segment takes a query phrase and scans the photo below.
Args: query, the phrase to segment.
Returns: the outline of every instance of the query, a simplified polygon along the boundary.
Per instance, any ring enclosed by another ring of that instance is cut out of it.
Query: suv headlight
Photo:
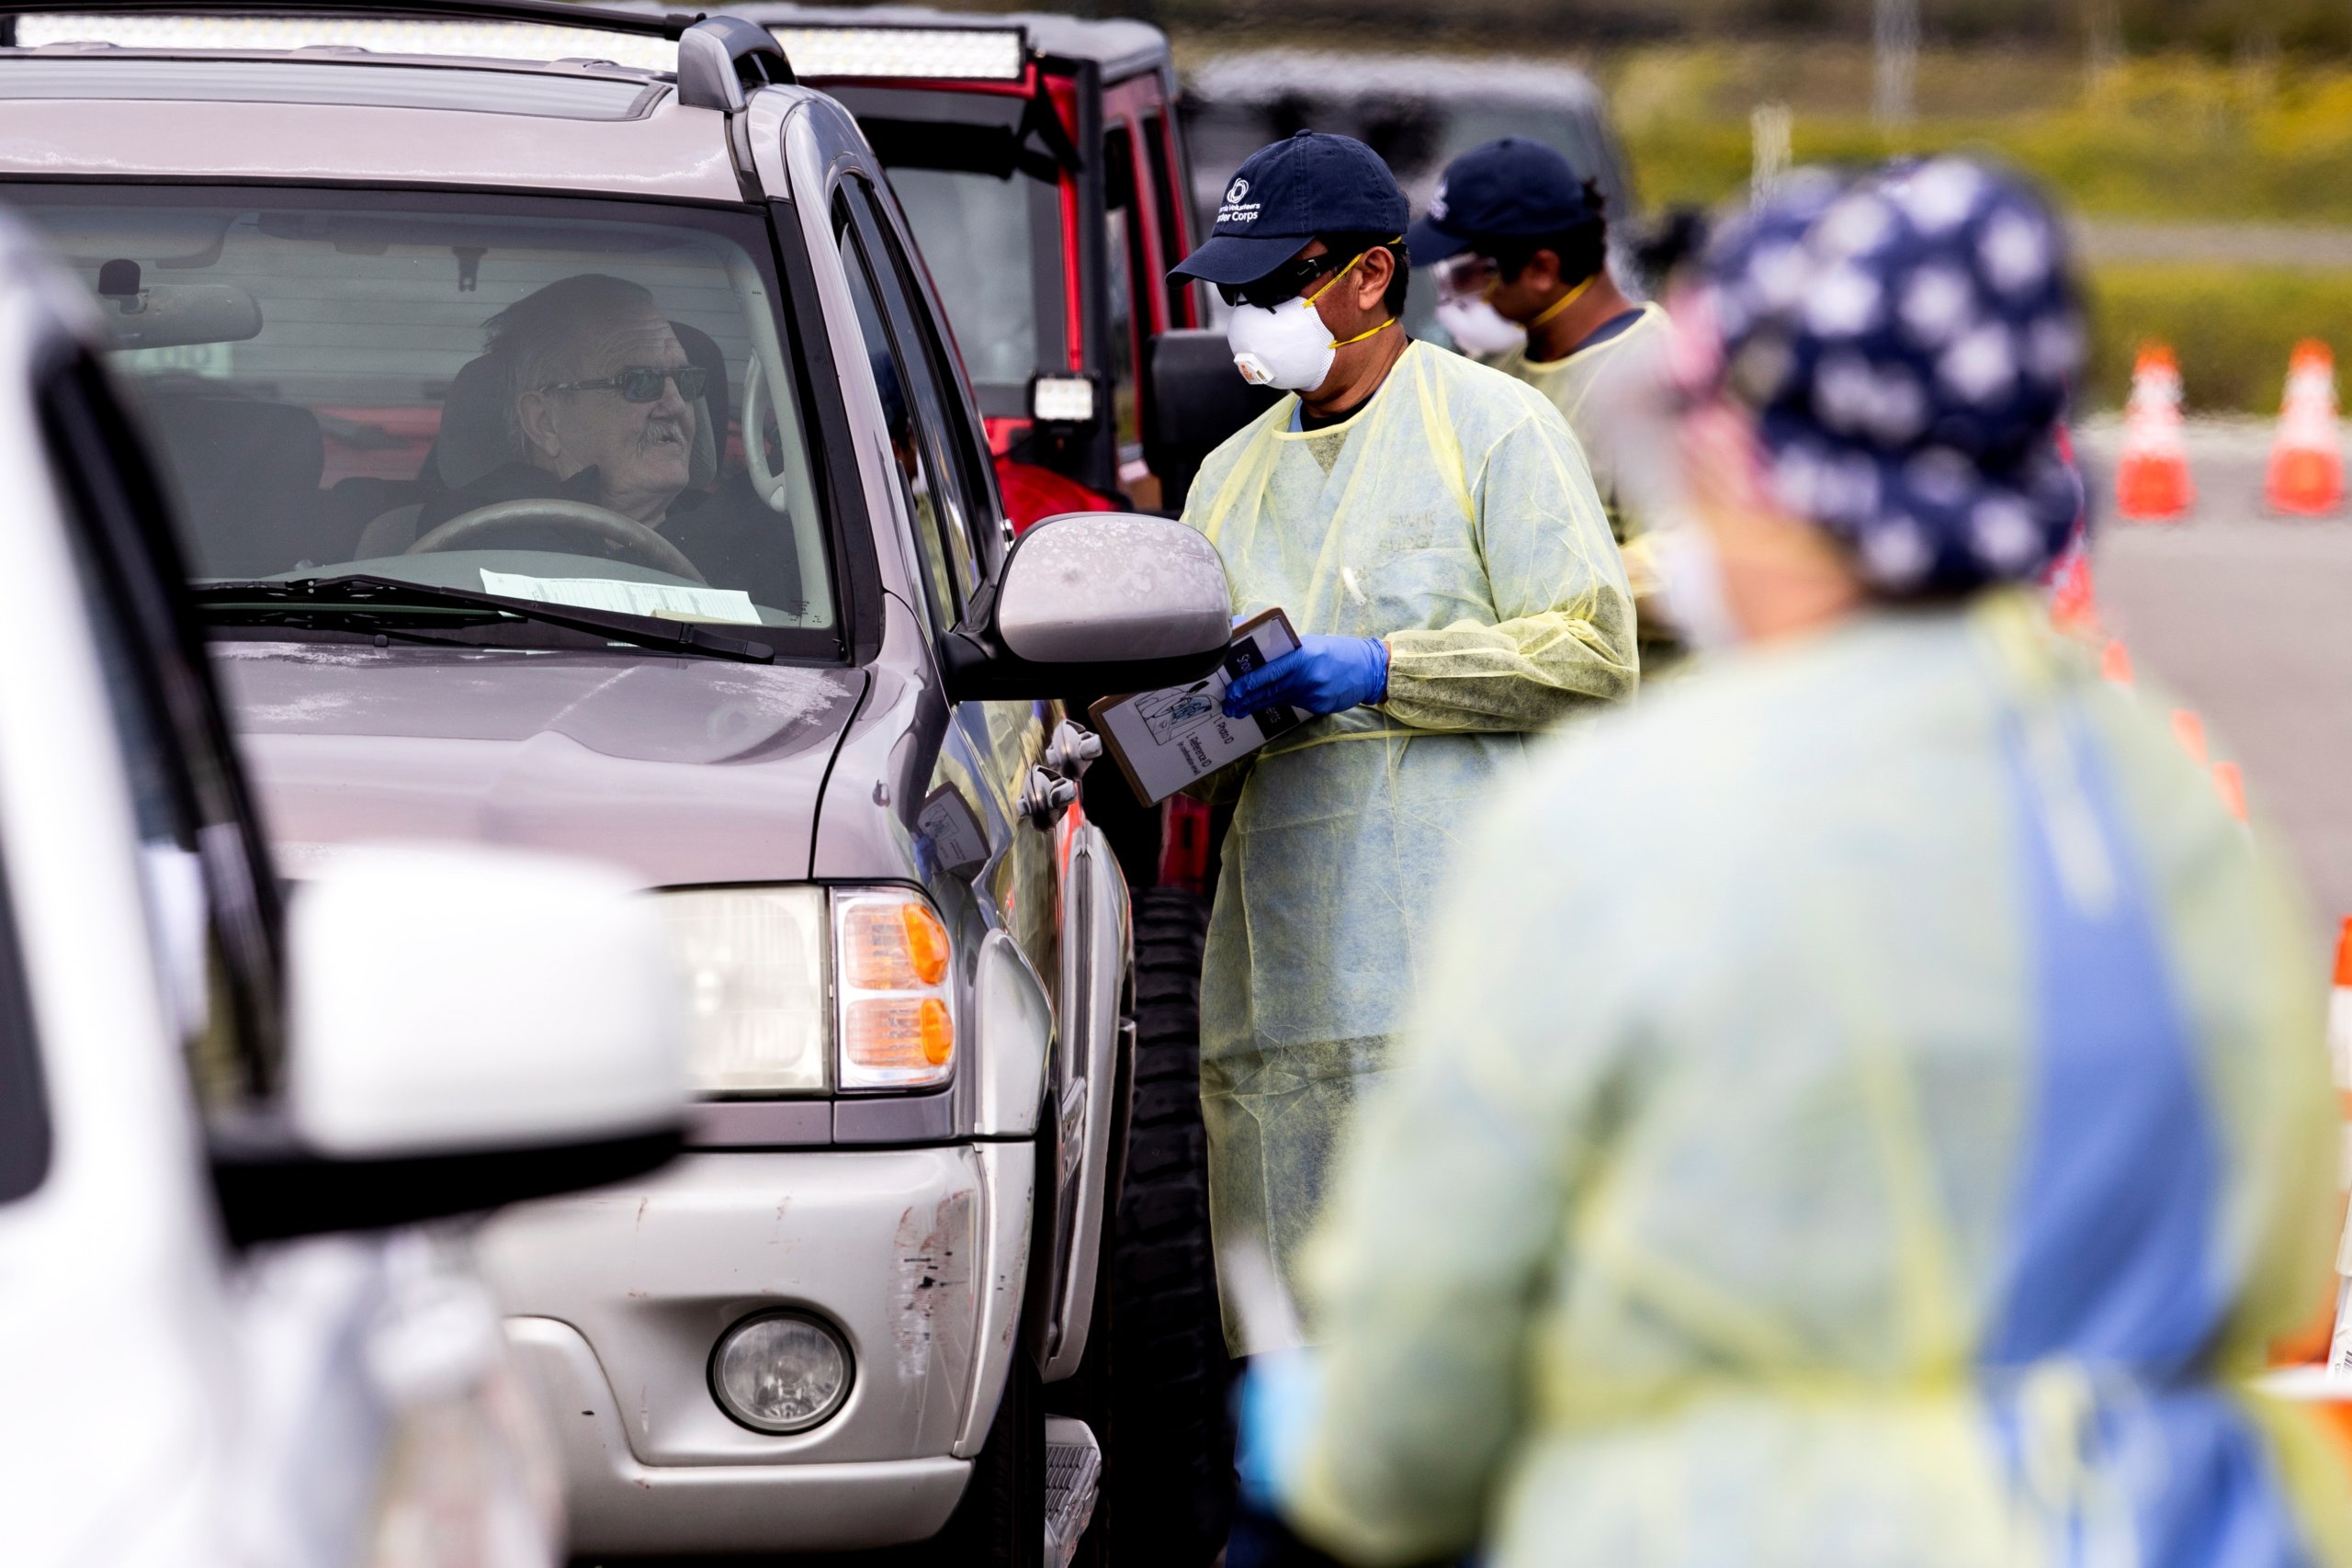
[[[739,1098],[933,1086],[952,1077],[956,1033],[952,991],[953,950],[944,923],[921,894],[901,888],[841,889],[788,886],[684,890],[668,893],[662,901],[689,986],[689,1029],[695,1084],[708,1097]]]

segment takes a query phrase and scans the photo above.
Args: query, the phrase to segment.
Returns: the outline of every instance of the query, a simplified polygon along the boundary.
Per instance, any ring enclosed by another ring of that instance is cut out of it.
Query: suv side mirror
[[[517,852],[420,847],[343,851],[295,891],[288,915],[288,1050],[283,1125],[216,1153],[215,1173],[232,1235],[241,1241],[403,1224],[625,1179],[661,1165],[680,1146],[690,1089],[682,1025],[665,933],[654,908],[618,874],[582,863]]]
[[[1143,439],[1146,463],[1161,483],[1162,505],[1172,511],[1181,509],[1193,477],[1208,452],[1284,395],[1279,389],[1251,385],[1237,372],[1226,334],[1216,329],[1179,329],[1154,335],[1146,346],[1146,376],[1149,392]]]
[[[995,580],[973,601],[966,620],[943,643],[950,686],[957,699],[1090,698],[1108,693],[1145,690],[1194,679],[1217,664],[1230,642],[1230,592],[1221,558],[1202,534],[1174,520],[1135,513],[1080,513],[1045,518],[1020,535]]]

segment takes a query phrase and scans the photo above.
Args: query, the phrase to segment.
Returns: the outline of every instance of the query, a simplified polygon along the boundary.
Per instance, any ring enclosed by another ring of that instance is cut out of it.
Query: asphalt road
[[[2198,504],[2179,525],[2132,524],[2114,517],[2112,503],[2113,429],[2086,431],[2080,443],[2104,524],[2093,547],[2095,582],[2102,620],[2128,646],[2142,686],[2168,689],[2171,700],[2201,712],[2215,756],[2240,761],[2255,812],[2283,836],[2302,874],[2318,936],[2331,950],[2336,929],[2352,909],[2352,509],[2329,521],[2290,521],[2265,515],[2259,493],[2270,434],[2266,423],[2191,427],[2188,447]]]

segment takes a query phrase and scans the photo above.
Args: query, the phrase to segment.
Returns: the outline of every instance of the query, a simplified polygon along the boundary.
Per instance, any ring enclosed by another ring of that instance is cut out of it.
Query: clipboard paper
[[[1235,680],[1297,649],[1301,644],[1282,609],[1274,607],[1237,626],[1226,659],[1219,668],[1189,684],[1099,700],[1089,708],[1090,720],[1142,803],[1150,807],[1267,744],[1270,740],[1305,722],[1307,716],[1285,706],[1236,720],[1223,714],[1223,697]]]

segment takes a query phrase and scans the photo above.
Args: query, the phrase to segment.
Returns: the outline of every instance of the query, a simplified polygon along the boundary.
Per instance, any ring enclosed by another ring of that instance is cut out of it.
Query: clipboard
[[[1308,716],[1289,707],[1273,708],[1237,720],[1223,715],[1223,698],[1233,682],[1302,646],[1282,608],[1268,609],[1236,627],[1224,664],[1199,680],[1184,685],[1097,700],[1089,709],[1089,719],[1142,804],[1151,807],[1305,723]]]

